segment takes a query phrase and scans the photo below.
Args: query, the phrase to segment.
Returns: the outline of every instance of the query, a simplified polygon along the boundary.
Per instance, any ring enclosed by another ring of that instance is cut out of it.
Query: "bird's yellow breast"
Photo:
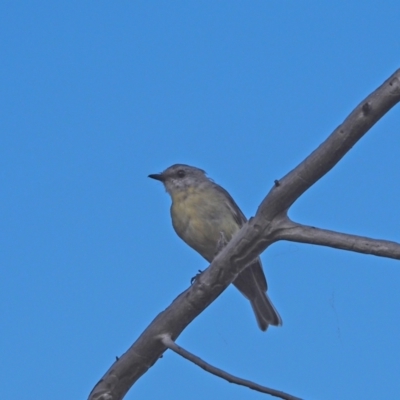
[[[209,261],[213,259],[217,252],[218,248],[218,242],[223,231],[225,239],[229,241],[233,235],[239,228],[232,214],[223,197],[213,188],[185,188],[185,190],[177,192],[172,195],[171,215],[174,228],[178,235],[189,245],[201,254],[205,258]]]

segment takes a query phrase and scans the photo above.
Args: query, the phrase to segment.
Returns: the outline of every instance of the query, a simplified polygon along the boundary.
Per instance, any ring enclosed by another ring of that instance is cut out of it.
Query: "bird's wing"
[[[244,225],[244,224],[247,220],[245,216],[229,193],[223,188],[220,186],[214,183],[215,187],[218,191],[222,192],[224,196],[223,195],[226,204],[232,213],[233,216],[235,220],[240,227]]]

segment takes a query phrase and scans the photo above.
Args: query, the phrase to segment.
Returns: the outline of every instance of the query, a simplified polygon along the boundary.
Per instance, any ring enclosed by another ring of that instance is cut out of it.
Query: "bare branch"
[[[255,217],[249,220],[215,258],[208,269],[198,277],[192,287],[183,293],[164,311],[158,315],[126,353],[114,363],[94,388],[89,396],[89,400],[121,400],[130,388],[158,359],[167,348],[159,341],[160,334],[169,334],[174,341],[190,322],[218,297],[243,269],[271,244],[280,239],[282,223],[287,219],[286,212],[296,199],[332,168],[373,125],[400,100],[400,70],[397,70],[385,83],[363,101],[320,147],[281,180],[276,182],[273,188],[262,202]]]
[[[334,131],[322,144],[294,169],[279,181],[275,181],[275,185],[259,207],[258,213],[263,214],[265,218],[271,221],[277,215],[288,210],[291,205],[309,188],[336,165],[340,160],[364,135],[368,130],[396,104],[400,101],[400,68],[376,90],[359,104],[349,116]]]
[[[312,244],[324,246],[366,254],[370,254],[395,259],[400,259],[400,244],[395,242],[380,240],[354,235],[346,234],[299,224],[288,219],[283,224],[284,228],[280,230],[278,237],[281,240]]]
[[[197,365],[206,371],[211,373],[219,377],[228,381],[228,382],[244,386],[256,391],[267,394],[286,400],[302,400],[299,398],[283,392],[260,385],[251,381],[240,378],[232,375],[207,363],[205,361],[186,350],[181,347],[174,342],[168,334],[164,334],[159,336],[161,340],[165,346],[183,357]]]

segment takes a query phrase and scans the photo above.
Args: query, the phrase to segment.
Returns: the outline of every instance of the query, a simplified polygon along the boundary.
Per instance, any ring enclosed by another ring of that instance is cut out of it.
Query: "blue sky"
[[[122,354],[161,310],[189,285],[191,276],[208,264],[174,234],[169,215],[170,200],[160,184],[146,177],[178,162],[204,168],[212,178],[228,190],[249,218],[276,179],[281,178],[321,143],[358,103],[399,67],[400,5],[398,1],[303,2],[245,1],[27,2],[3,1],[0,6],[0,80],[1,96],[0,175],[1,195],[0,266],[1,364],[2,396],[14,400],[34,393],[42,399],[84,399],[118,355]],[[261,256],[269,283],[269,294],[284,320],[283,327],[259,332],[249,304],[231,287],[184,331],[177,343],[228,372],[307,399],[395,398],[400,390],[398,377],[400,345],[400,269],[397,261],[295,243],[276,243]],[[329,174],[302,196],[289,213],[294,220],[319,227],[399,242],[400,106],[384,117]],[[125,399],[262,399],[265,395],[232,385],[208,374],[169,351],[134,386]]]

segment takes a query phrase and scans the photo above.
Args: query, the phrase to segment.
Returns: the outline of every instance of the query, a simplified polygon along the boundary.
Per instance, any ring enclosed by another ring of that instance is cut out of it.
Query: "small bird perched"
[[[246,218],[229,193],[207,177],[204,171],[198,168],[182,164],[175,164],[159,174],[150,174],[150,178],[161,181],[172,198],[171,213],[173,226],[178,236],[207,260],[211,262],[220,249],[221,241],[221,235],[228,243],[232,237],[246,222]],[[267,295],[267,282],[263,272],[260,258],[257,258],[242,271],[236,278],[233,283],[237,288],[250,302],[261,330],[265,331],[269,325],[280,326],[282,322],[281,318]]]

